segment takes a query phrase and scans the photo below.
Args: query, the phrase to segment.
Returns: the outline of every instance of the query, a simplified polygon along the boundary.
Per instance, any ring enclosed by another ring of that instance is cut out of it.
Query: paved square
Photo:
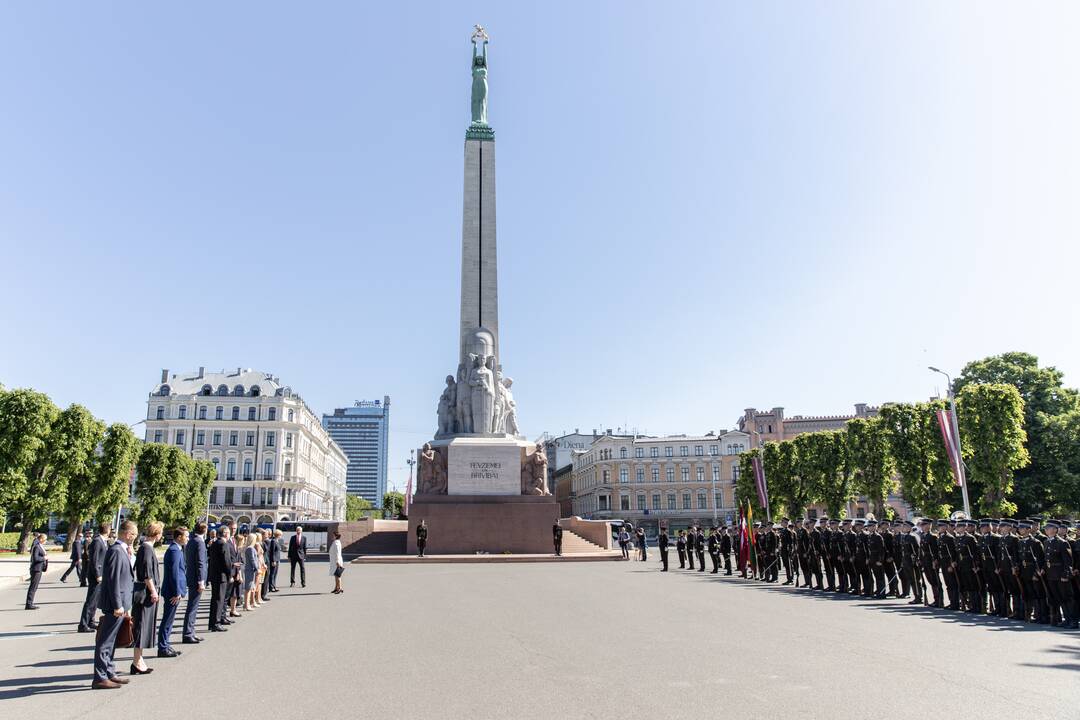
[[[348,566],[343,597],[322,594],[331,586],[324,564],[311,563],[307,589],[284,587],[271,603],[198,646],[182,646],[183,658],[148,661],[157,672],[116,691],[89,691],[92,637],[73,632],[82,590],[56,582],[60,571],[51,571],[39,594],[41,611],[21,611],[23,587],[0,591],[0,695],[5,717],[117,719],[151,711],[163,717],[244,712],[274,717],[497,718],[699,717],[717,713],[764,717],[790,712],[801,718],[887,718],[917,715],[1076,718],[1080,701],[1080,634],[906,606],[905,601],[850,599],[683,571],[661,574],[654,559],[647,563]],[[132,651],[121,651],[118,666],[126,671]]]

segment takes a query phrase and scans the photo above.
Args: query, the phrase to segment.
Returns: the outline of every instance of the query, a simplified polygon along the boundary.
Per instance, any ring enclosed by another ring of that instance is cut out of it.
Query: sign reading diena
[[[499,472],[503,463],[493,462],[470,462],[470,479],[492,479],[496,480],[500,477]]]

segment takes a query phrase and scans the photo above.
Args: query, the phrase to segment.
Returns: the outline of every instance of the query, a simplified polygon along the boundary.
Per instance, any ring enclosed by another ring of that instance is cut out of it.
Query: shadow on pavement
[[[77,691],[90,691],[90,673],[82,673],[77,675],[69,675],[8,679],[0,680],[0,700],[24,697],[41,694],[52,694]],[[69,684],[73,681],[79,681],[79,685]]]
[[[1048,649],[1045,652],[1058,654],[1063,657],[1058,657],[1056,662],[1040,663],[1020,663],[1023,666],[1054,669],[1070,671],[1080,671],[1080,647],[1074,646],[1061,645],[1056,647]]]

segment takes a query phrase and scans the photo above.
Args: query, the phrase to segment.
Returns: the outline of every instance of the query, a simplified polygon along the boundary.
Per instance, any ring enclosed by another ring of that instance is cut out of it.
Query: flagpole
[[[947,380],[948,395],[952,425],[949,432],[952,434],[957,454],[957,473],[961,486],[964,511],[968,519],[972,519],[966,480],[966,474],[963,461],[955,399],[952,380],[949,374],[932,366],[927,367],[932,371],[944,375]]]

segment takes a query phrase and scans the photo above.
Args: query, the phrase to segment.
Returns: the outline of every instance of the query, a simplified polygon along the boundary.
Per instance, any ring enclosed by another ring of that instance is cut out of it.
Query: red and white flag
[[[412,478],[410,474],[405,491],[404,500],[403,514],[407,517],[409,513],[409,509],[412,492]]]
[[[960,464],[962,460],[956,446],[956,435],[953,426],[951,414],[943,410],[937,410],[936,414],[955,480],[956,486],[963,486],[963,477]]]
[[[767,483],[763,466],[762,456],[758,455],[752,458],[752,464],[755,476],[755,482],[760,506],[766,509],[769,507],[767,487]]]

